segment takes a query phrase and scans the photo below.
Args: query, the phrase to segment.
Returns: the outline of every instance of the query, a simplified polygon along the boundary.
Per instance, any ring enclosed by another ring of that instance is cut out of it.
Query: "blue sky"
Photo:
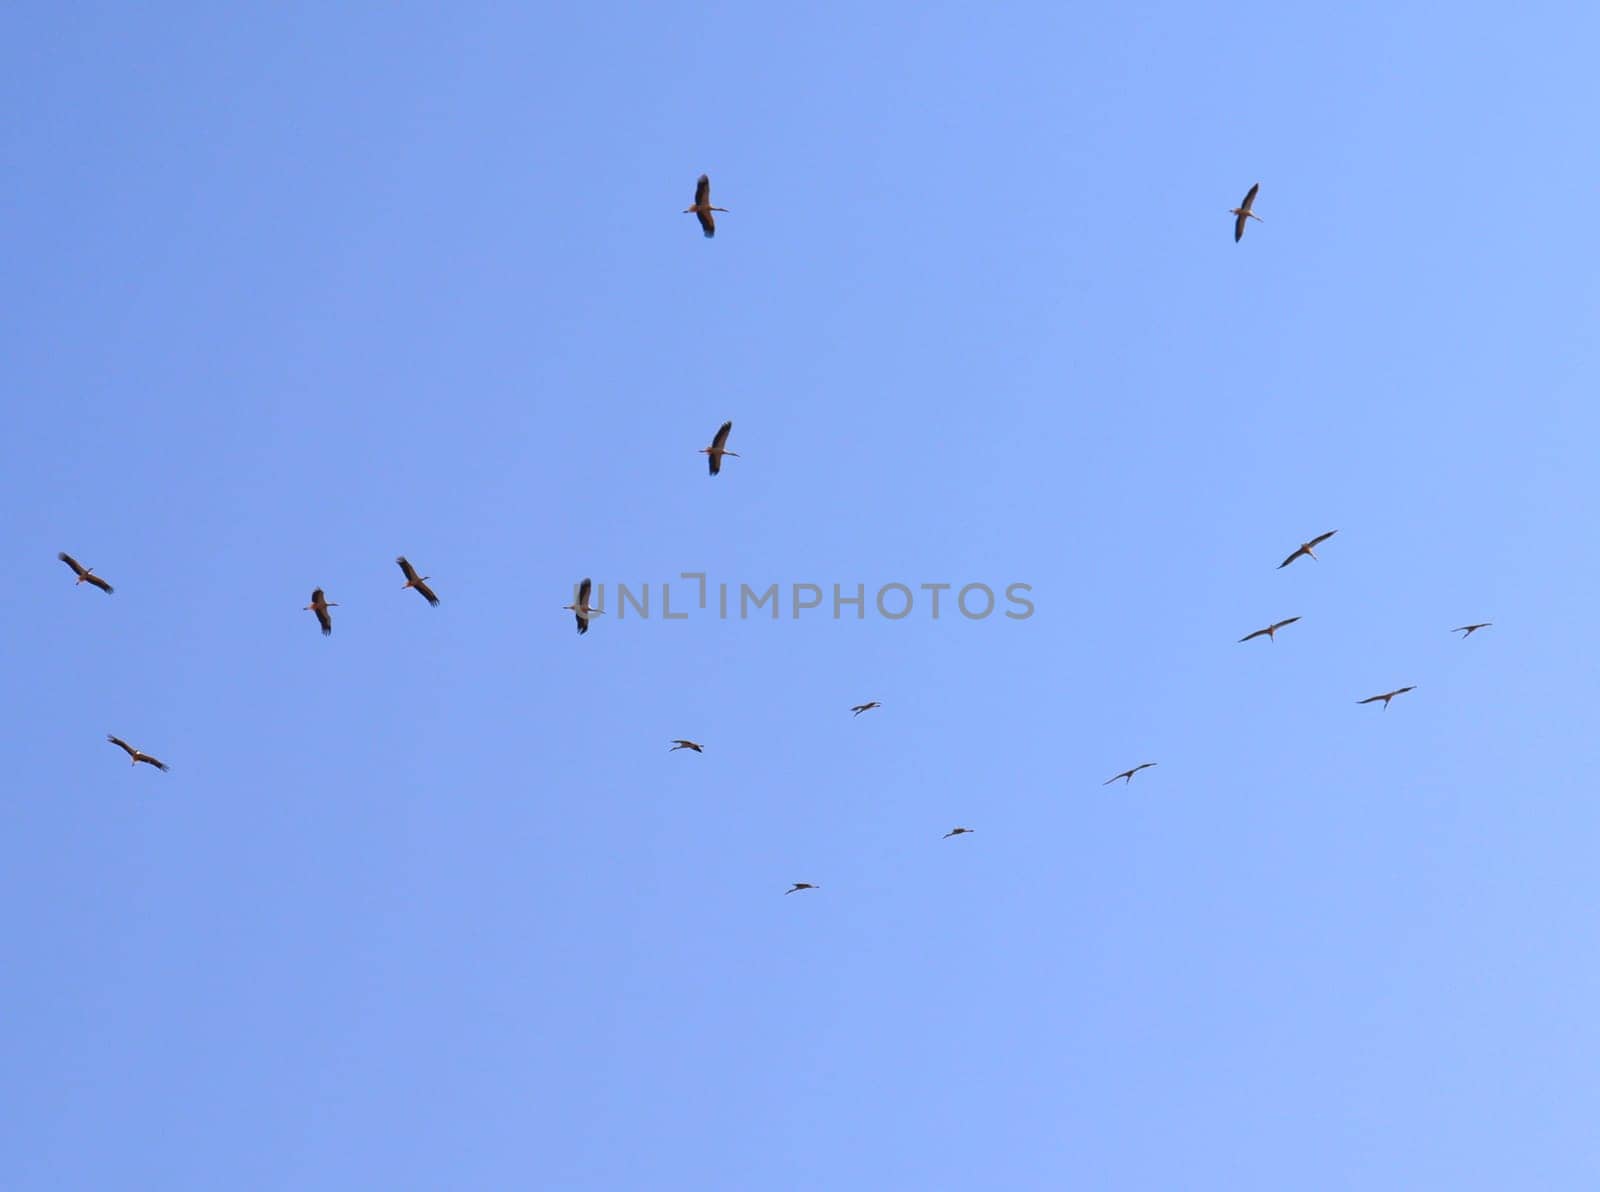
[[[0,841],[3,1184],[9,1189],[1592,1188],[1599,1179],[1594,659],[1597,244],[1592,12],[1579,6],[1260,8],[825,3],[805,6],[15,5],[2,17],[4,386],[1,701],[9,748]],[[613,585],[667,582],[687,570],[736,584],[1031,584],[1031,618],[615,619]],[[562,606],[584,574],[608,584],[607,615],[581,640]],[[729,211],[709,243],[682,211],[702,170]],[[712,481],[696,451],[731,417],[736,458]],[[1227,210],[1258,180],[1260,222],[1236,246]],[[439,609],[400,589],[399,552],[434,578]],[[339,604],[328,641],[301,607],[318,584]],[[170,761],[169,775],[126,765],[108,731]],[[1298,541],[1337,526],[1319,561],[1274,569]],[[118,587],[74,589],[64,548]],[[1236,638],[1297,614],[1275,644]],[[1355,700],[1415,683],[1387,712]],[[1158,760],[1126,789],[1104,778]]]

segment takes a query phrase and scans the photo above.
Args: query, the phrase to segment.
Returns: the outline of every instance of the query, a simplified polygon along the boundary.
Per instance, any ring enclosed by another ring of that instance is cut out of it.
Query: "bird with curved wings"
[[[962,834],[971,834],[974,830],[967,827],[956,827],[944,835],[943,839],[947,839],[954,836],[958,836]]]
[[[314,611],[323,635],[328,636],[332,634],[332,624],[329,609],[338,606],[337,602],[329,602],[325,599],[324,590],[319,587],[314,590],[311,596],[311,603],[304,607],[303,611]]]
[[[1476,623],[1457,627],[1451,630],[1453,632],[1462,632],[1462,641],[1469,637],[1476,631],[1491,626],[1493,622],[1485,622],[1483,623]]]
[[[1262,220],[1252,212],[1252,206],[1260,187],[1259,181],[1251,187],[1240,206],[1229,210],[1229,214],[1236,216],[1235,231],[1235,242],[1240,242],[1248,219]]]
[[[695,742],[685,739],[674,739],[669,751],[677,751],[681,749],[686,749],[699,753],[703,752],[703,746]]]
[[[1131,784],[1131,778],[1137,773],[1145,769],[1157,765],[1157,763],[1144,763],[1118,774],[1107,780],[1101,785],[1109,785],[1120,779],[1124,780],[1125,784]]]
[[[1266,635],[1270,641],[1275,641],[1275,635],[1276,631],[1301,619],[1298,615],[1280,621],[1246,635],[1237,641],[1241,643]]]
[[[1340,531],[1334,530],[1325,533],[1303,543],[1282,562],[1278,566],[1278,570],[1286,567],[1301,557],[1307,557],[1317,560],[1313,548],[1329,539]]]
[[[713,212],[728,212],[725,208],[712,206],[710,202],[710,181],[708,175],[702,174],[697,181],[693,205],[684,209],[684,213],[695,213],[706,238],[714,238],[716,229]]]
[[[586,576],[577,587],[575,602],[562,608],[575,612],[577,631],[580,635],[588,633],[590,617],[603,614],[603,610],[589,604],[592,588],[591,579]]]
[[[731,432],[731,419],[720,426],[709,447],[699,449],[698,453],[708,454],[709,474],[714,477],[720,473],[723,455],[738,458],[738,453],[727,450],[725,445]]]
[[[881,702],[877,701],[870,701],[859,705],[853,706],[851,710],[854,716],[858,716],[866,711],[882,707]]]
[[[800,891],[819,889],[820,887],[811,883],[805,882],[795,882],[789,890],[785,891],[785,895]]]
[[[169,771],[169,766],[156,758],[136,749],[123,740],[113,735],[108,734],[107,740],[122,749],[129,755],[131,760],[130,764],[136,766],[142,762],[164,772]]]
[[[430,606],[437,607],[440,601],[426,582],[431,576],[419,576],[405,556],[399,556],[396,561],[406,578],[406,582],[401,589],[414,589],[423,596]]]
[[[93,574],[91,569],[83,567],[75,558],[65,552],[58,552],[58,559],[68,565],[76,575],[75,586],[86,582],[108,594],[113,593],[113,587],[103,579]]]
[[[1358,701],[1358,705],[1362,705],[1382,701],[1385,711],[1391,700],[1398,695],[1415,690],[1415,684],[1396,689]]]

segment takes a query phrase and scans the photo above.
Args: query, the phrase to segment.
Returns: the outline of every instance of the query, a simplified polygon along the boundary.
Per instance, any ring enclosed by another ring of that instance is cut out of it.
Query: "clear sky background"
[[[1591,6],[880,4],[12,5],[0,20],[4,614],[0,1183],[9,1190],[116,1189],[1587,1189],[1600,1185],[1595,564],[1600,205]],[[1032,619],[864,618],[616,620],[614,584],[658,585],[686,570],[735,584],[1031,583]],[[584,574],[607,584],[607,613],[583,639],[560,607]],[[713,242],[682,212],[703,170],[727,213]],[[730,417],[736,458],[712,481],[696,451]],[[1261,221],[1236,246],[1227,212],[1257,180]],[[433,577],[441,608],[400,590],[399,552]],[[318,584],[339,604],[330,640],[301,609]],[[71,583],[63,548],[116,584],[113,597]],[[1274,569],[1300,540],[1337,527],[1320,560]],[[169,775],[126,764],[109,731],[171,762]],[[1103,779],[1143,760],[1161,763],[1124,788]],[[1276,643],[1235,639],[1296,614]],[[1354,701],[1412,683],[1388,711]]]

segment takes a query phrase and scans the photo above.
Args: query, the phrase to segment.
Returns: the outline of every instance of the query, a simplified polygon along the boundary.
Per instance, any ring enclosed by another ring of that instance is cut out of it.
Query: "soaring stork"
[[[592,587],[590,578],[585,577],[578,586],[575,603],[562,607],[575,613],[578,634],[582,635],[588,632],[590,618],[595,615],[603,615],[603,610],[589,604]]]
[[[713,238],[715,234],[715,221],[712,212],[722,212],[726,213],[727,209],[710,205],[710,181],[708,175],[702,174],[697,181],[693,206],[684,209],[684,213],[695,213],[706,238]]]
[[[1260,186],[1259,182],[1252,186],[1239,207],[1231,209],[1229,213],[1236,216],[1235,231],[1235,242],[1239,242],[1242,237],[1248,219],[1262,220],[1252,212],[1252,207]]]
[[[58,559],[67,564],[77,576],[75,585],[87,582],[108,594],[113,593],[113,586],[98,576],[92,574],[92,569],[84,568],[71,556],[65,552],[58,552]]]
[[[324,590],[319,587],[314,590],[311,596],[311,603],[304,607],[303,611],[314,611],[324,636],[331,636],[332,628],[331,616],[328,610],[333,607],[338,607],[337,602],[329,602],[325,600]]]
[[[881,707],[881,702],[877,701],[870,701],[866,703],[852,707],[851,710],[854,716],[858,716],[865,711]]]
[[[1395,696],[1415,690],[1415,685],[1412,685],[1393,690],[1358,701],[1357,704],[1370,704],[1381,700],[1385,711]]]
[[[150,765],[163,772],[169,771],[169,766],[155,758],[136,749],[121,739],[113,735],[108,735],[107,740],[121,748],[130,756],[131,764],[135,766],[142,762]]]
[[[1238,640],[1242,643],[1266,635],[1270,641],[1275,641],[1275,635],[1276,631],[1301,619],[1298,615],[1272,624],[1264,628],[1253,632]]]
[[[687,749],[699,753],[703,752],[703,746],[695,742],[684,739],[674,739],[670,751],[676,751],[682,749]]]
[[[1302,556],[1317,560],[1313,548],[1329,539],[1339,531],[1333,530],[1322,534],[1308,541],[1303,543],[1282,562],[1278,566],[1278,570],[1286,567]]]
[[[709,474],[714,477],[720,473],[723,455],[738,457],[738,453],[727,450],[725,444],[731,431],[731,420],[722,424],[713,439],[711,445],[706,448],[699,449],[699,453],[708,454]]]
[[[945,834],[944,839],[959,835],[972,833],[975,830],[965,827],[956,827]]]
[[[807,882],[795,882],[789,890],[785,891],[785,895],[804,890],[813,890],[821,887]]]
[[[1472,633],[1480,629],[1491,626],[1493,622],[1485,622],[1461,626],[1451,630],[1453,632],[1461,632],[1464,640],[1472,635]]]
[[[1157,763],[1144,763],[1116,775],[1101,785],[1109,785],[1120,779],[1124,780],[1126,785],[1131,783],[1131,778],[1137,773],[1145,769],[1157,765]]]
[[[408,588],[414,589],[427,600],[430,606],[438,607],[439,602],[438,598],[426,582],[431,576],[419,576],[413,567],[404,556],[399,556],[396,561],[406,577],[406,582],[403,586],[403,590]]]

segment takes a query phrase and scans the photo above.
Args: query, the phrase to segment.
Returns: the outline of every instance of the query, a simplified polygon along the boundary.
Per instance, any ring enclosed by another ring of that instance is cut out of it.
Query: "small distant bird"
[[[703,748],[699,743],[684,739],[674,739],[670,751],[676,751],[682,749],[687,749],[699,753],[703,752]]]
[[[1492,621],[1461,626],[1451,630],[1453,632],[1461,632],[1464,640],[1478,630],[1493,625]]]
[[[130,756],[131,764],[135,766],[142,762],[150,765],[163,772],[169,771],[169,767],[158,759],[136,749],[121,739],[113,735],[108,735],[107,740],[121,748]]]
[[[1358,704],[1368,704],[1382,700],[1385,711],[1394,696],[1415,690],[1415,685],[1404,687],[1358,701]]]
[[[1237,208],[1231,209],[1229,213],[1236,216],[1235,231],[1235,242],[1239,242],[1244,232],[1247,220],[1252,219],[1262,222],[1259,216],[1254,215],[1252,207],[1260,186],[1259,181],[1250,188],[1241,205]]]
[[[1327,532],[1301,544],[1298,548],[1279,565],[1278,570],[1286,567],[1300,557],[1304,556],[1316,559],[1313,548],[1329,539],[1339,531],[1337,530]]]
[[[865,711],[881,707],[881,702],[877,701],[871,701],[860,705],[854,706],[850,709],[854,715],[858,716]]]
[[[575,613],[577,631],[580,635],[588,633],[590,617],[603,614],[603,610],[589,604],[592,587],[590,578],[585,577],[578,586],[575,603],[562,607]]]
[[[1278,622],[1253,632],[1238,640],[1242,643],[1264,635],[1268,637],[1270,641],[1275,641],[1275,635],[1276,631],[1301,619],[1300,616],[1296,616]]]
[[[65,563],[73,570],[77,577],[75,585],[87,582],[108,594],[113,593],[113,587],[106,581],[92,573],[92,569],[84,568],[71,556],[65,552],[58,552],[58,559]]]
[[[698,453],[708,454],[709,474],[714,477],[720,473],[723,455],[738,457],[738,453],[727,450],[725,444],[731,431],[731,420],[724,423],[717,432],[710,446],[700,449]]]
[[[1120,779],[1125,780],[1125,784],[1131,784],[1131,778],[1137,773],[1145,769],[1157,765],[1157,763],[1144,763],[1126,771],[1122,772],[1107,780],[1103,785],[1109,785]]]
[[[790,890],[785,891],[785,895],[804,890],[811,890],[820,888],[819,886],[806,882],[795,882]]]
[[[684,213],[692,213],[696,214],[706,238],[713,238],[715,234],[715,222],[712,212],[727,212],[725,208],[715,207],[710,204],[710,181],[708,175],[701,174],[697,182],[693,206],[684,209]]]
[[[396,561],[406,577],[406,582],[403,586],[403,590],[408,588],[414,589],[427,600],[430,606],[437,607],[440,601],[426,582],[431,576],[419,576],[413,567],[404,556],[399,556]]]
[[[308,610],[314,612],[321,627],[321,632],[325,636],[331,635],[332,627],[329,609],[338,606],[337,602],[326,602],[323,589],[318,588],[313,591],[311,598],[311,603],[304,607],[303,612]]]
[[[975,830],[965,827],[957,827],[945,834],[944,839],[963,834],[968,834]]]

